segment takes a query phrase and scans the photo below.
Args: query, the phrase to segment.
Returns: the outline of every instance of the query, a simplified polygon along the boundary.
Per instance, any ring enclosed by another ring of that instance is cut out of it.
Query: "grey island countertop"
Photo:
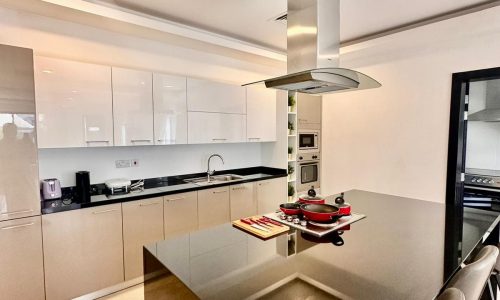
[[[357,190],[345,192],[345,198],[352,206],[354,212],[365,214],[366,218],[352,225],[341,236],[345,243],[341,246],[335,246],[327,240],[312,240],[302,232],[294,230],[265,242],[234,227],[229,223],[175,237],[146,246],[144,250],[146,279],[145,286],[145,299],[153,299],[162,293],[182,294],[184,299],[198,298],[205,299],[290,299],[286,291],[291,289],[306,296],[314,294],[320,299],[433,299],[453,274],[459,269],[459,265],[485,241],[495,243],[498,239],[498,234],[492,234],[496,228],[500,219],[498,213],[466,208],[461,218],[450,220],[444,204]],[[449,222],[460,222],[460,226],[449,226]],[[327,202],[333,202],[335,196],[329,196]],[[447,249],[462,249],[457,252]]]

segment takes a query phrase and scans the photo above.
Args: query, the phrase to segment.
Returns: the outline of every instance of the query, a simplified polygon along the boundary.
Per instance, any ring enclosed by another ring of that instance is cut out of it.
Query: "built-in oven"
[[[320,135],[320,131],[316,130],[308,130],[306,131],[299,131],[298,137],[299,151],[300,152],[319,152]]]
[[[466,171],[464,185],[464,192],[463,205],[466,207],[470,207],[483,209],[496,211],[500,211],[500,171],[495,170],[473,169],[467,169]]]
[[[298,156],[298,166],[299,170],[298,174],[297,191],[300,192],[307,191],[313,186],[315,190],[320,188],[320,155],[318,151],[313,153],[300,153]]]

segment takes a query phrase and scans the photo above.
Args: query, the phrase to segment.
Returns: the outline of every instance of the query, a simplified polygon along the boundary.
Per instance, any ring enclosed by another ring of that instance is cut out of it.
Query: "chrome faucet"
[[[211,172],[210,166],[210,162],[212,157],[219,157],[224,165],[224,161],[221,155],[217,154],[213,154],[208,158],[208,162],[207,177],[207,181],[210,182],[210,176],[214,174],[215,170],[212,170]]]

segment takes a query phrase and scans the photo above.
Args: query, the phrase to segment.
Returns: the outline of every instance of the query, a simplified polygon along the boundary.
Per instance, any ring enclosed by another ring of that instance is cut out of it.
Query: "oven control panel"
[[[300,162],[306,162],[315,161],[319,161],[320,159],[320,154],[318,153],[299,153],[297,156],[297,160]]]
[[[495,176],[473,175],[475,174],[466,174],[465,177],[465,184],[470,185],[482,186],[487,187],[493,187],[500,188],[500,178]]]

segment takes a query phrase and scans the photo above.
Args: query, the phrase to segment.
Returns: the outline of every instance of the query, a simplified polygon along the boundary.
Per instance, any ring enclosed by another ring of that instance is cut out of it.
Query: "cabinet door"
[[[199,227],[200,229],[209,227],[225,223],[230,221],[230,203],[229,186],[224,187],[216,188],[198,191],[198,213]]]
[[[39,216],[16,220],[0,222],[0,243],[1,247],[0,256],[0,298],[5,299],[45,299],[44,288],[43,258],[42,247],[41,218]]]
[[[187,91],[188,111],[214,112],[246,114],[246,101],[245,88],[238,85],[234,85],[198,79],[187,78]]]
[[[257,192],[258,212],[259,214],[270,213],[275,211],[279,208],[279,204],[286,202],[287,198],[287,181],[286,176],[282,178],[273,179],[257,182]]]
[[[247,142],[261,142],[276,141],[276,90],[271,89],[252,87],[247,87]]]
[[[166,238],[176,235],[188,233],[198,229],[198,193],[196,192],[191,192],[166,196],[164,198],[164,229]]]
[[[254,187],[254,183],[244,183],[230,186],[230,206],[231,220],[236,220],[247,217],[253,216],[257,214],[257,204],[255,192]]]
[[[298,116],[297,114],[300,129],[321,129],[321,117],[322,97],[298,93]]]
[[[163,240],[164,236],[163,227],[163,200],[161,197],[151,199],[122,203],[123,219],[123,228],[124,258],[125,280],[130,280],[138,277],[143,276],[143,246],[158,241]]]
[[[38,178],[38,165],[34,118],[34,114],[0,114],[0,162],[1,167],[0,176],[0,221],[32,216],[40,214],[40,184]]]
[[[114,136],[115,146],[153,145],[153,111],[152,88],[152,73],[150,72],[119,68],[112,67],[113,102],[114,126]]]
[[[38,148],[51,148],[113,146],[113,121],[111,83],[111,67],[43,57],[35,57],[35,78]]]
[[[174,144],[187,144],[187,114],[186,91],[186,78],[182,77],[155,73],[153,76],[153,89],[154,111],[154,124],[155,144],[159,145]]]
[[[124,281],[123,255],[122,222],[121,204],[109,205],[51,214],[42,216],[46,295],[48,300],[56,299],[70,299],[114,285]],[[61,281],[71,280],[72,284],[61,284]]]
[[[193,112],[188,112],[188,138],[189,144],[206,143],[215,143],[246,142],[246,115],[213,113]]]

